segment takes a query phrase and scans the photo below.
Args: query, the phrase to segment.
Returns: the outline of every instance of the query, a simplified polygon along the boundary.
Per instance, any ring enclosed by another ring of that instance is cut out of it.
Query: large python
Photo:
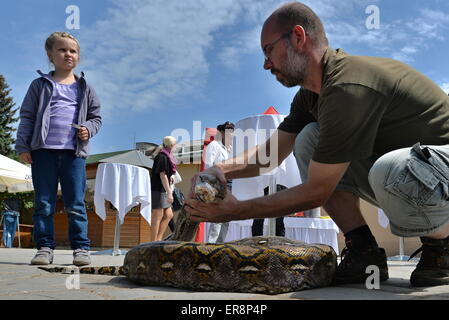
[[[337,265],[337,255],[331,246],[320,244],[309,245],[302,242],[281,237],[254,237],[222,244],[198,243],[192,242],[199,224],[190,220],[186,211],[182,208],[177,221],[174,233],[164,241],[147,243],[134,247],[126,254],[123,266],[115,267],[38,267],[50,272],[124,275],[130,280],[141,285],[156,286],[167,286],[198,291],[244,292],[248,293],[277,294],[327,286],[332,283]],[[220,202],[226,195],[226,187],[214,176],[202,173],[197,176],[194,192],[197,199],[207,203]]]

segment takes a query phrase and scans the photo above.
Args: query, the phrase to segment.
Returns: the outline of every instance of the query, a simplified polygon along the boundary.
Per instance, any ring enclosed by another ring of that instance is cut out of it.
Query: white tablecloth
[[[118,211],[120,222],[123,223],[125,215],[136,205],[141,204],[141,215],[151,224],[151,189],[149,172],[146,169],[131,165],[114,163],[101,163],[98,167],[96,177],[94,195],[94,202],[97,215],[104,220],[106,219],[105,200],[109,201]]]
[[[310,244],[316,243],[331,245],[338,254],[338,245],[337,234],[339,233],[339,229],[332,219],[312,218],[301,218],[287,217],[284,218],[285,232],[285,237],[288,238],[303,241]],[[250,220],[234,221],[230,222],[228,232],[225,241],[227,242],[252,237],[252,233],[251,229],[253,221],[251,218]],[[265,219],[264,224],[264,235],[268,235],[268,219]],[[205,230],[205,234],[207,235],[209,231],[209,223],[206,223]]]
[[[379,225],[386,229],[387,228],[389,224],[389,220],[388,218],[382,209],[378,208],[378,221]]]

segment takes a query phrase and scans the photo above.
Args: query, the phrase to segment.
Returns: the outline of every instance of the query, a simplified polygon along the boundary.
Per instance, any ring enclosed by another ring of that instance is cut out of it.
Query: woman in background
[[[172,177],[176,172],[177,169],[175,157],[173,156],[172,151],[177,142],[175,138],[168,136],[163,139],[163,144],[160,146],[161,150],[155,158],[151,174],[152,211],[150,228],[151,232],[150,241],[161,241],[163,237],[169,222],[171,221],[173,217],[172,204],[174,200],[171,185]]]

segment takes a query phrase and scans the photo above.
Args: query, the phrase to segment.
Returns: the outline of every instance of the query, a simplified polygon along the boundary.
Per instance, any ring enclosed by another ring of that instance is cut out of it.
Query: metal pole
[[[271,195],[277,192],[277,188],[275,176],[273,174],[271,175],[270,176],[269,195]],[[269,221],[269,236],[275,236],[276,234],[276,218],[270,218]]]
[[[400,237],[399,240],[399,255],[387,258],[389,259],[387,260],[394,261],[408,261],[410,257],[405,255],[405,239],[402,237]]]
[[[119,217],[119,213],[120,212],[116,211],[116,220],[114,234],[114,244],[112,249],[104,250],[92,253],[92,255],[108,255],[117,256],[121,255],[126,254],[127,250],[119,250],[121,225]]]
[[[120,222],[119,213],[117,210],[116,215],[116,221],[114,239],[114,246],[112,254],[114,256],[120,255],[121,253],[119,249],[121,223]]]
[[[404,251],[405,253],[405,241],[403,237],[400,237],[399,242],[399,253],[401,257],[404,257],[405,256]]]
[[[20,231],[19,216],[17,216],[17,220],[18,234],[18,238],[19,248],[21,248],[21,242]]]

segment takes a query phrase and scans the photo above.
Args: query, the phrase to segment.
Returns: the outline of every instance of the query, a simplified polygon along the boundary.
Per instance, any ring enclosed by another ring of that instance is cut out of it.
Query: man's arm
[[[288,156],[292,152],[297,134],[287,132],[280,130],[276,130],[272,136],[262,145],[248,150],[234,158],[228,160],[215,166],[224,173],[226,179],[249,178],[261,175],[263,169],[269,170],[278,167]]]
[[[190,206],[185,208],[191,216],[191,219],[195,221],[226,222],[228,221],[258,218],[269,218],[285,216],[292,212],[296,212],[308,210],[324,205],[333,193],[337,185],[345,173],[350,163],[336,164],[323,164],[311,161],[309,171],[309,180],[303,184],[274,194],[272,195],[245,201],[238,201],[235,197],[230,194],[221,202],[217,204],[205,204],[193,199],[189,199],[185,202]]]

